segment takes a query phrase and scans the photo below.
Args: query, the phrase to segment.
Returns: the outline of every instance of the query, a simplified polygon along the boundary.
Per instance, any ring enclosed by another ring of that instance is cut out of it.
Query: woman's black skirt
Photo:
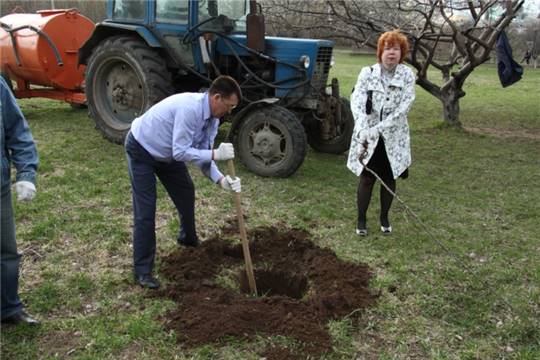
[[[367,165],[367,167],[373,171],[382,179],[393,179],[393,175],[384,144],[384,141],[382,137],[380,137],[377,145],[374,152]],[[408,177],[408,168],[398,177],[405,179]],[[363,174],[367,176],[374,177],[370,172],[366,170]]]

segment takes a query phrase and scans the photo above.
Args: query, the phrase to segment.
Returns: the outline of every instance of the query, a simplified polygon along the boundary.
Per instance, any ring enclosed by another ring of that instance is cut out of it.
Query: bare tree
[[[319,32],[324,31],[328,37],[346,39],[360,46],[376,47],[376,42],[380,34],[386,31],[398,28],[411,40],[411,52],[406,61],[417,70],[417,84],[442,102],[444,120],[452,125],[461,126],[459,119],[459,99],[465,95],[463,87],[465,81],[475,68],[489,60],[499,35],[511,22],[522,7],[524,0],[382,0],[375,1],[357,0],[298,1],[277,0],[266,0],[265,3],[272,3],[272,18],[294,28],[315,29]],[[310,26],[290,22],[292,12],[311,16],[314,20]],[[431,68],[435,68],[441,75],[440,79],[432,79]]]

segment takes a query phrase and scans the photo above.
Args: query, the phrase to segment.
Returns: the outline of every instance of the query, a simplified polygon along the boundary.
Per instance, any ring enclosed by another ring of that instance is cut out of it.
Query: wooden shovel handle
[[[257,296],[257,289],[253,269],[249,246],[244,220],[242,208],[241,203],[241,193],[234,192],[234,198],[238,221],[239,229],[242,242],[243,253],[246,267],[246,272],[251,293]],[[227,161],[228,171],[231,177],[236,177],[234,163],[232,159]]]

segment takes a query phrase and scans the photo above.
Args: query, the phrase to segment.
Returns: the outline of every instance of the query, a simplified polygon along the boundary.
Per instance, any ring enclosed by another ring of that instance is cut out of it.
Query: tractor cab
[[[228,0],[224,1],[208,0],[157,0],[153,1],[133,0],[115,0],[109,2],[107,10],[108,18],[104,24],[132,24],[136,26],[143,26],[172,52],[172,58],[180,60],[182,64],[193,68],[199,73],[206,74],[209,61],[209,57],[212,50],[212,42],[208,35],[196,41],[191,41],[198,35],[211,33],[236,34],[246,34],[246,19],[249,12],[249,0]]]
[[[133,0],[117,0],[109,2],[107,12],[108,18],[117,21],[137,22],[149,24],[154,23],[159,24],[163,23],[183,25],[187,25],[193,27],[212,18],[216,18],[220,15],[225,16],[233,22],[236,31],[241,32],[246,32],[246,18],[250,10],[249,4],[249,0],[227,0],[223,1],[211,0],[157,0],[153,1]],[[203,27],[205,29],[219,30],[210,24]]]

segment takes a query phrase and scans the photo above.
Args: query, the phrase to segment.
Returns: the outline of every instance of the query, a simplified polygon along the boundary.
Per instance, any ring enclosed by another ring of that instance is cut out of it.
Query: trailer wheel
[[[70,107],[74,110],[81,110],[86,109],[89,107],[85,104],[73,103],[69,103]]]
[[[304,160],[307,148],[306,134],[300,121],[294,113],[282,107],[273,105],[256,109],[248,113],[242,121],[235,140],[235,145],[241,161],[248,169],[261,176],[287,177],[293,174],[300,166]]]
[[[86,73],[86,88],[87,100],[90,116],[94,119],[96,126],[108,140],[117,143],[122,143],[134,119],[142,114],[150,107],[173,92],[170,75],[163,60],[158,53],[152,50],[141,40],[127,36],[116,36],[104,40],[94,51],[88,62]]]
[[[344,98],[340,98],[339,105],[341,108],[342,121],[337,130],[337,136],[331,139],[324,139],[321,137],[320,122],[317,121],[310,130],[308,136],[308,141],[311,147],[317,151],[325,153],[340,154],[348,150],[350,146],[352,133],[354,128],[354,119],[350,107],[350,102]]]

